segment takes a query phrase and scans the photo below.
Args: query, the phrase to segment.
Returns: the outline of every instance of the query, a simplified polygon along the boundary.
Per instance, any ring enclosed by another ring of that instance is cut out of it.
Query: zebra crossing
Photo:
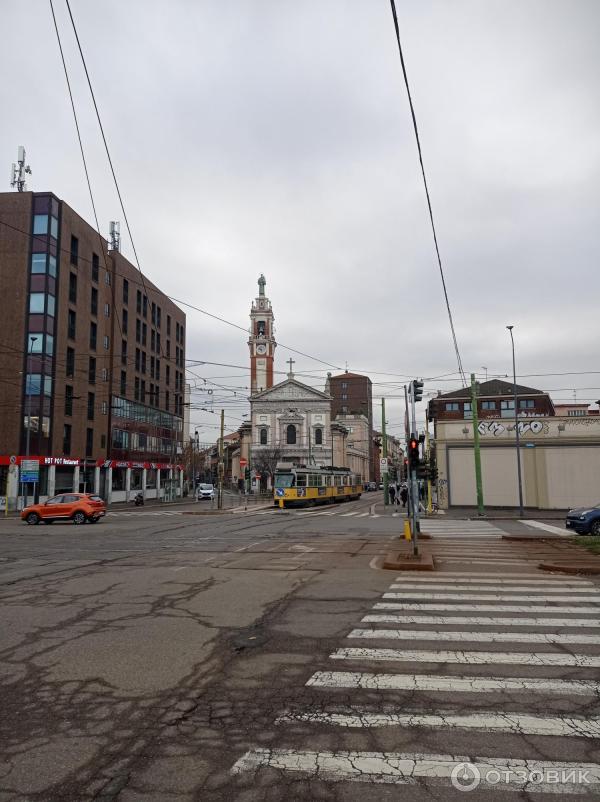
[[[377,519],[385,516],[369,510],[360,509],[348,512],[342,506],[334,509],[324,508],[301,510],[286,510],[286,512],[298,517],[325,517],[338,516],[344,518],[368,518]],[[254,511],[247,511],[245,515],[260,516],[276,516],[282,513],[278,508],[273,507],[271,508]],[[395,513],[394,517],[399,514]]]
[[[600,590],[590,579],[558,578],[521,570],[509,579],[503,573],[446,571],[435,575],[398,577],[345,639],[345,643],[328,655],[332,664],[314,672],[305,685],[313,694],[303,708],[295,704],[279,712],[274,722],[278,729],[277,745],[249,749],[230,769],[235,777],[252,776],[256,782],[261,769],[277,769],[288,776],[317,783],[356,782],[371,784],[375,801],[380,784],[396,784],[400,799],[415,799],[415,787],[444,786],[446,798],[462,799],[462,792],[477,788],[490,794],[518,791],[564,796],[576,794],[600,798],[600,764],[590,760],[600,754]],[[424,751],[436,739],[461,746],[462,755]],[[389,751],[390,744],[415,745],[415,751]],[[340,749],[329,748],[333,736]]]

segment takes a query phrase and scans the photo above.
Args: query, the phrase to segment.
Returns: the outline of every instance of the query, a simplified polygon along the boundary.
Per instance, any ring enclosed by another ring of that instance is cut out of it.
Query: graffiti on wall
[[[481,421],[478,426],[478,431],[481,436],[486,436],[491,435],[496,437],[507,431],[514,431],[514,423],[510,426],[506,427],[500,422],[496,420]],[[528,420],[519,421],[518,425],[519,429],[519,435],[548,433],[549,429],[548,424],[538,419],[530,419]]]

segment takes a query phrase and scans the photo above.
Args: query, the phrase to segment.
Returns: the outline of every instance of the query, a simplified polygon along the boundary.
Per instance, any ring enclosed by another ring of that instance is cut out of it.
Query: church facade
[[[265,294],[266,281],[262,275],[259,279],[259,294],[252,305],[250,316],[251,321],[250,336],[248,341],[251,369],[250,422],[240,428],[242,458],[246,459],[254,474],[260,475],[262,486],[268,486],[278,462],[287,462],[299,465],[342,466],[346,464],[346,443],[348,432],[345,426],[331,422],[332,396],[328,393],[311,387],[298,380],[293,373],[293,360],[289,359],[289,371],[284,381],[274,385],[274,354],[276,346],[273,324],[274,317],[270,301]]]

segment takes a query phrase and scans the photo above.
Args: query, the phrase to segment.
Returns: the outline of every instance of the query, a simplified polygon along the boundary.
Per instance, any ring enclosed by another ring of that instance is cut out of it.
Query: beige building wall
[[[524,506],[536,509],[563,509],[594,504],[600,502],[600,421],[599,417],[577,418],[553,418],[520,421],[520,452]],[[436,441],[438,468],[438,503],[441,509],[453,506],[476,506],[476,496],[472,423],[464,421],[447,421],[436,425]],[[480,436],[483,494],[485,506],[518,507],[518,491],[514,421],[493,419],[479,423]]]

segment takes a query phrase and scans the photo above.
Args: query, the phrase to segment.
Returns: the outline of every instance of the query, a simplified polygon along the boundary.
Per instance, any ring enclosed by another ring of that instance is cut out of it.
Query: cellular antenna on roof
[[[108,247],[109,251],[120,251],[120,223],[117,221],[111,221],[109,225],[109,245]]]
[[[18,146],[18,160],[17,164],[13,163],[11,171],[11,179],[10,183],[11,187],[16,187],[17,191],[20,192],[26,191],[27,187],[25,179],[26,174],[32,174],[32,171],[29,165],[25,165],[26,157],[25,148],[22,146]]]

